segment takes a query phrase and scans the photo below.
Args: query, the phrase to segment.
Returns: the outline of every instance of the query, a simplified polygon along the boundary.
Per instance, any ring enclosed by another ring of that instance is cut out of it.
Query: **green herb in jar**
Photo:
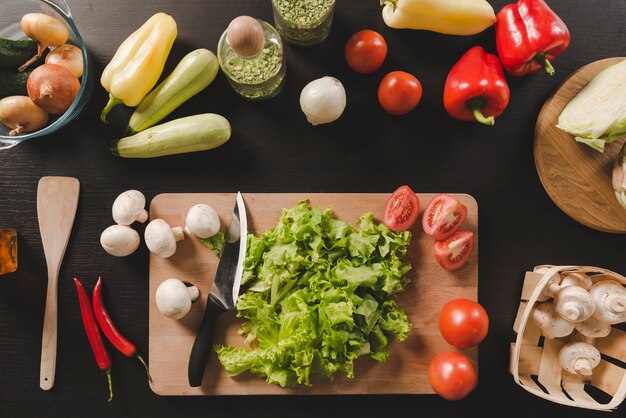
[[[312,45],[323,41],[327,36],[332,24],[335,0],[272,0],[275,22],[278,30],[286,39],[300,45]]]

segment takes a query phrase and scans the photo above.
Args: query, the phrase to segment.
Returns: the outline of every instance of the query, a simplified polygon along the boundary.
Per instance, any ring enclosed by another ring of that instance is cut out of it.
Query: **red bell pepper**
[[[551,63],[557,56],[566,50],[570,42],[570,34],[566,25],[552,9],[542,0],[520,0],[515,4],[506,5],[498,14],[495,26],[497,51],[504,67],[511,75],[521,76],[544,68],[548,74],[553,75],[555,71]]]
[[[502,114],[509,102],[510,96],[510,91],[505,79],[504,72],[497,56],[488,53],[479,45],[468,50],[454,66],[448,75],[444,89],[444,106],[447,112],[455,119],[467,121],[476,121],[488,125],[493,125],[496,117]]]

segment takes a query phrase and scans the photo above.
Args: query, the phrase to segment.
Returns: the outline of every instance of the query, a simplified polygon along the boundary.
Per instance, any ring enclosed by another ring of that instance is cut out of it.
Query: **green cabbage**
[[[612,65],[595,76],[565,107],[559,118],[557,127],[575,136],[576,141],[583,143],[603,153],[606,144],[614,141],[622,136],[626,135],[626,59],[618,64]]]
[[[249,235],[242,283],[247,289],[238,300],[238,316],[246,319],[240,331],[251,348],[215,346],[219,360],[230,376],[249,371],[283,387],[301,384],[310,385],[310,375],[317,374],[332,380],[335,373],[345,373],[350,379],[354,377],[353,364],[355,359],[366,354],[380,362],[387,360],[389,339],[404,340],[411,329],[406,315],[392,297],[402,291],[409,281],[405,275],[412,269],[406,253],[411,239],[411,232],[394,232],[373,221],[373,213],[362,215],[358,231],[346,223],[333,218],[332,211],[313,208],[305,201],[284,212],[276,226],[259,237]]]

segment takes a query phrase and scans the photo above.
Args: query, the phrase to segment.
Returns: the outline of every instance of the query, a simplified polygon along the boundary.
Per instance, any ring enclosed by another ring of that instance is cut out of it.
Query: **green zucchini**
[[[18,95],[23,96],[27,96],[27,90],[26,83],[31,71],[20,72],[16,70],[0,69],[0,99],[5,97]]]
[[[181,118],[159,125],[155,126],[131,136],[122,138],[114,142],[111,149],[114,155],[126,158],[148,158],[207,150],[215,148],[223,144],[229,140],[231,133],[231,126],[227,119],[217,114],[207,113]]]
[[[20,40],[12,40],[0,38],[0,68],[11,68],[16,69],[37,54],[38,48],[36,42],[30,39]]]
[[[216,56],[210,51],[206,49],[198,49],[191,52],[184,57],[173,71],[162,83],[143,99],[131,117],[128,127],[127,132],[133,133],[142,131],[156,124],[192,97],[210,85],[216,76],[219,66]]]

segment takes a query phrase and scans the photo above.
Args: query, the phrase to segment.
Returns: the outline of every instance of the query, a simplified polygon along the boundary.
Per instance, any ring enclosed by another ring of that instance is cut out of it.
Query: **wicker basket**
[[[580,272],[589,275],[594,283],[601,280],[614,279],[626,286],[626,278],[609,270],[593,267],[569,266],[536,266],[534,272],[526,272],[520,305],[513,329],[517,334],[515,342],[511,344],[510,370],[516,383],[532,394],[560,404],[595,410],[610,411],[616,408],[626,397],[626,371],[623,366],[626,361],[626,333],[614,326],[607,337],[597,339],[595,344],[602,355],[602,360],[594,370],[589,378],[568,373],[560,367],[558,356],[560,349],[571,337],[552,339],[544,338],[534,320],[529,320],[540,296],[544,288],[549,285],[551,278],[560,274],[562,279],[564,273]],[[594,399],[585,389],[589,384],[613,397],[609,403],[601,403]]]

